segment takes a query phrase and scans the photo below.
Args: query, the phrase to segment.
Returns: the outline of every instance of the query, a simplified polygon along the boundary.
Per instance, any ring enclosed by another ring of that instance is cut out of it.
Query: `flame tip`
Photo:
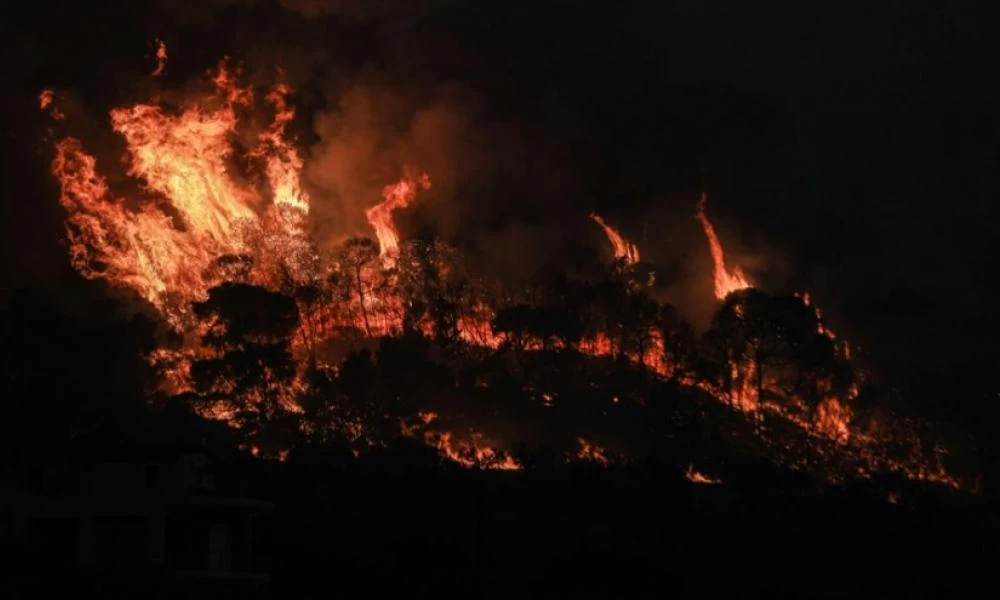
[[[599,215],[592,210],[589,217],[601,227],[612,246],[615,258],[621,260],[625,260],[627,264],[631,265],[639,262],[640,256],[638,247],[627,240],[614,228],[607,224],[605,220]]]

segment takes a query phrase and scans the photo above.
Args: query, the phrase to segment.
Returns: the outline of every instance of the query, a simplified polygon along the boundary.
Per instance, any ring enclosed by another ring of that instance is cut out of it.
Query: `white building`
[[[84,581],[128,581],[141,584],[153,584],[160,590],[185,590],[184,597],[200,595],[199,590],[218,598],[226,590],[240,590],[240,598],[265,596],[270,578],[267,570],[266,517],[273,509],[272,503],[239,495],[223,495],[215,486],[208,456],[194,451],[165,459],[102,463],[67,477],[58,477],[59,485],[46,487],[44,492],[28,491],[18,485],[0,484],[0,544],[13,551],[22,578],[61,574]]]

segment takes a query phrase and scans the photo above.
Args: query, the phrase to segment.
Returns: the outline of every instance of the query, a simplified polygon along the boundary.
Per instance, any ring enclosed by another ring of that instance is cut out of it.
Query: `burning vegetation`
[[[702,227],[710,248],[713,264],[713,275],[714,291],[717,299],[724,300],[731,293],[752,287],[739,266],[727,270],[725,262],[725,254],[714,228],[705,211],[706,207],[707,196],[703,193],[699,199],[696,216]]]
[[[591,213],[590,218],[600,226],[606,235],[613,248],[614,255],[615,259],[622,260],[627,264],[636,264],[639,260],[639,251],[638,247],[622,237],[619,232],[607,224],[602,217],[595,213]]]
[[[615,259],[598,278],[578,279],[543,271],[527,287],[511,288],[478,267],[475,260],[442,240],[402,240],[393,213],[417,201],[432,184],[433,174],[401,164],[402,179],[385,183],[381,201],[373,197],[365,214],[375,236],[347,238],[333,251],[322,251],[310,232],[310,197],[300,179],[304,161],[288,128],[295,116],[290,87],[280,81],[263,93],[241,84],[239,71],[223,60],[211,76],[204,95],[177,105],[139,104],[110,111],[110,127],[124,140],[131,191],[118,191],[84,142],[71,136],[56,141],[52,172],[59,183],[71,264],[83,275],[133,292],[154,307],[165,324],[158,346],[146,355],[161,381],[152,403],[179,403],[201,416],[230,423],[254,454],[282,459],[296,440],[335,441],[362,453],[400,436],[419,440],[463,467],[513,471],[544,460],[584,462],[602,466],[647,455],[680,430],[691,432],[712,421],[731,443],[750,447],[779,464],[835,482],[887,473],[961,487],[946,465],[947,450],[911,421],[882,408],[883,386],[853,360],[850,344],[836,338],[807,296],[773,296],[753,287],[738,265],[730,267],[701,197],[696,212],[714,263],[710,279],[719,303],[709,329],[699,336],[671,305],[659,301],[639,272],[639,248],[595,213],[588,215],[606,234]],[[691,448],[674,447],[693,483],[725,485],[725,464],[705,465],[715,477],[690,467]],[[52,90],[40,95],[40,108],[61,119]],[[157,41],[155,77],[164,73],[168,51]]]

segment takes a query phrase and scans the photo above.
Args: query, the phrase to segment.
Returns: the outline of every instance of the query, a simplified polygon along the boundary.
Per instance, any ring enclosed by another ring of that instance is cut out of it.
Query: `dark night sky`
[[[163,0],[149,3],[36,3],[2,25],[5,92],[2,105],[6,155],[2,193],[5,250],[0,283],[5,295],[24,286],[61,287],[70,277],[59,242],[61,213],[45,170],[49,156],[35,97],[43,85],[71,91],[95,122],[111,105],[140,98],[131,80],[143,77],[150,38],[161,35],[172,48],[168,82],[181,86],[226,52],[261,70],[267,62],[283,64],[300,90],[302,139],[315,143],[308,115],[333,109],[335,93],[369,77],[403,97],[403,111],[428,103],[443,84],[457,84],[470,145],[490,148],[474,167],[455,175],[454,196],[480,194],[473,210],[467,201],[454,213],[460,229],[439,218],[445,236],[460,230],[500,238],[521,230],[551,231],[568,208],[583,215],[596,206],[666,265],[706,253],[690,215],[698,189],[711,193],[710,210],[734,255],[744,259],[751,275],[776,291],[811,289],[842,331],[863,341],[875,360],[895,377],[928,382],[928,388],[959,377],[973,382],[995,367],[997,321],[992,299],[997,289],[997,153],[996,11],[989,2],[750,3],[713,0],[676,0],[671,3],[612,3],[587,9],[570,3],[430,2],[286,0],[284,10],[276,2],[225,0],[196,3]]]
[[[998,167],[996,98],[997,10],[986,3],[952,2],[829,3],[825,9],[814,3],[779,2],[754,9],[741,2],[678,2],[678,27],[671,30],[675,75],[684,79],[710,78],[781,99],[793,120],[796,133],[775,191],[742,210],[761,214],[769,235],[788,238],[805,263],[827,272],[822,294],[882,358],[907,371],[907,377],[929,376],[947,379],[967,370],[989,378],[995,372],[998,325],[994,307],[997,288]]]

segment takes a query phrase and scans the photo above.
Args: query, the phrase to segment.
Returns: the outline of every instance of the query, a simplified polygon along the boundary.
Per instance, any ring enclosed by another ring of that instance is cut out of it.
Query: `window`
[[[144,473],[145,488],[148,490],[154,490],[158,489],[159,469],[158,465],[152,464],[145,466]]]
[[[209,556],[209,568],[215,570],[228,570],[232,568],[232,557],[233,535],[232,526],[227,523],[212,523],[209,529]]]
[[[208,562],[207,556],[208,540],[208,524],[199,521],[187,515],[182,514],[167,519],[166,527],[167,560],[177,569],[206,569]]]
[[[148,520],[142,517],[133,517],[104,517],[98,518],[96,523],[97,543],[97,556],[98,564],[104,567],[118,568],[139,566],[145,564],[148,560],[150,541]]]
[[[35,520],[33,530],[33,544],[35,548],[49,565],[62,567],[77,564],[79,559],[79,522],[76,518],[66,517],[48,517]]]

